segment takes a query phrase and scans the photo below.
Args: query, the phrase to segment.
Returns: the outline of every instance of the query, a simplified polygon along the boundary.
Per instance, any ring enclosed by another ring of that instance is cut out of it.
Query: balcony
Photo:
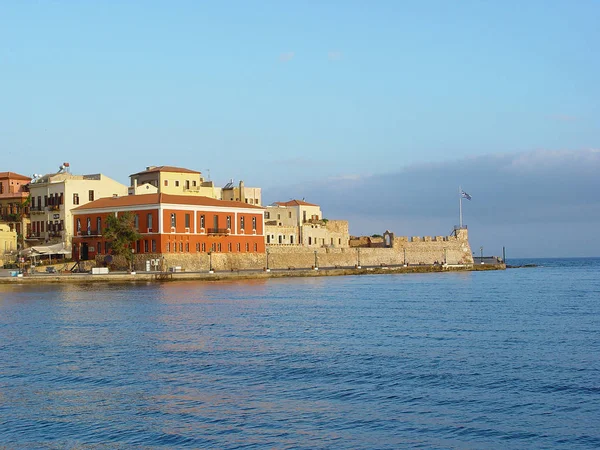
[[[22,219],[22,215],[17,213],[11,213],[9,214],[5,214],[0,216],[0,221],[5,222],[20,222]]]
[[[98,237],[102,235],[101,231],[92,229],[87,229],[89,230],[81,230],[77,231],[77,236],[80,237],[86,238],[91,237]]]
[[[229,235],[231,231],[231,230],[227,228],[223,229],[219,228],[208,228],[207,230],[206,228],[207,234],[212,235]]]

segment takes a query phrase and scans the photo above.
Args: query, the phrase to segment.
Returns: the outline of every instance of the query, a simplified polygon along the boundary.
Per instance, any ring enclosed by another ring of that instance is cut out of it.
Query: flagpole
[[[462,206],[462,190],[460,186],[459,187],[459,228],[462,229]]]

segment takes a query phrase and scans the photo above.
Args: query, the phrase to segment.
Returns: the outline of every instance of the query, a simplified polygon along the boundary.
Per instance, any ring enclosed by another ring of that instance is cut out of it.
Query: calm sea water
[[[0,286],[0,448],[370,448],[600,448],[600,259],[536,260],[541,267],[492,272],[366,276],[274,280],[210,284],[194,282],[139,285],[41,286]]]

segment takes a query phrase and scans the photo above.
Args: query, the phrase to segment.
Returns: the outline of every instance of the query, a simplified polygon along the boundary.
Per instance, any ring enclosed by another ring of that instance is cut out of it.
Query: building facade
[[[214,182],[205,180],[200,172],[188,169],[171,166],[149,166],[143,171],[130,175],[131,184],[129,190],[129,195],[158,193],[177,195],[203,196],[226,201],[237,201],[254,205],[261,205],[261,188],[245,187],[242,180],[236,187],[232,180],[223,188],[215,186]]]
[[[349,230],[347,221],[329,220],[324,218],[319,205],[306,202],[302,200],[293,200],[286,202],[276,202],[266,207],[265,213],[266,239],[266,245],[292,245],[310,247],[348,248],[349,244]]]
[[[11,231],[15,231],[22,239],[27,235],[29,226],[29,192],[28,185],[32,178],[12,172],[0,172],[0,223],[6,224]]]
[[[129,196],[118,198],[104,198],[73,209],[73,256],[82,260],[91,260],[97,256],[110,254],[110,242],[104,238],[107,216],[129,213],[134,215],[134,224],[141,236],[132,249],[135,254],[165,254],[178,253],[185,254],[208,253],[265,253],[263,208],[239,202],[223,201],[201,196],[174,195],[168,194],[146,194]]]
[[[5,224],[0,224],[0,269],[3,264],[14,260],[17,253],[17,233],[15,230],[11,230],[9,226]]]
[[[31,197],[30,202],[31,228],[27,241],[33,245],[38,245],[42,243],[54,244],[62,242],[66,248],[70,248],[74,233],[72,213],[72,209],[104,197],[127,196],[127,186],[120,183],[102,174],[74,175],[62,168],[58,173],[46,175],[36,178],[30,183],[29,188]]]

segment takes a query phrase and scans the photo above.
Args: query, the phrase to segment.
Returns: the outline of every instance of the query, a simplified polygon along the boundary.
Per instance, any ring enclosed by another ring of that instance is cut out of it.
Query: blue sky
[[[386,179],[421,166],[424,176],[439,173],[436,187],[454,196],[458,180],[481,203],[482,180],[461,171],[461,161],[478,161],[486,167],[489,159],[507,155],[516,160],[527,155],[581,155],[600,147],[600,58],[600,3],[592,0],[573,1],[490,2],[409,1],[203,2],[145,2],[5,1],[0,6],[0,144],[2,168],[26,174],[51,172],[66,160],[77,173],[102,172],[122,182],[147,165],[179,165],[207,172],[220,185],[233,178],[264,187],[267,202],[310,194],[312,201],[336,205],[331,190],[312,188],[335,180]],[[400,234],[423,234],[422,213],[422,185],[404,186],[415,194],[405,200],[403,216],[357,218],[351,228],[354,233],[379,232],[383,221]],[[566,254],[547,247],[550,233],[522,248],[522,256]],[[391,196],[369,182],[360,189],[339,194],[366,204],[373,195]],[[582,231],[600,224],[575,210],[567,226]],[[576,242],[569,254],[600,254],[600,248]],[[432,212],[429,220],[440,225],[433,234],[443,234],[453,225]],[[351,217],[358,208],[347,205],[335,214]],[[577,170],[561,183],[578,184],[581,180]],[[482,223],[480,241],[500,230],[488,233]],[[425,170],[440,164],[449,171]],[[499,247],[500,241],[488,238],[490,247]],[[521,226],[535,230],[534,219]],[[522,202],[523,212],[532,210],[530,203]],[[506,188],[501,181],[495,184],[499,193]]]

